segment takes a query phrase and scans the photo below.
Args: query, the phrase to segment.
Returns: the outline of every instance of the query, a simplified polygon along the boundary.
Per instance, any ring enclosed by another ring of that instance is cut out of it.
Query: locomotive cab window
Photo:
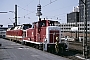
[[[25,30],[32,27],[33,26],[29,24],[25,24],[24,26],[23,24],[23,29]]]
[[[39,27],[45,27],[46,25],[46,21],[44,20],[40,21],[39,22]]]
[[[43,23],[41,20],[39,23],[39,27],[42,27]]]
[[[43,20],[42,22],[42,26],[45,27],[46,25],[46,20]]]

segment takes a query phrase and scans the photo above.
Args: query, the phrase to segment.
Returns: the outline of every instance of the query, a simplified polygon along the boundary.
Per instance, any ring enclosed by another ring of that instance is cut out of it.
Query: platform
[[[0,48],[0,60],[70,60],[70,59],[59,56],[46,52],[40,50],[27,46],[22,45],[14,42],[3,39],[0,38],[0,42],[2,45]]]

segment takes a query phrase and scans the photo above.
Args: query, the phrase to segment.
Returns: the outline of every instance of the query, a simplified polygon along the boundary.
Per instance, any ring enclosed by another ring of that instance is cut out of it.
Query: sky
[[[19,23],[17,24],[22,24],[27,23],[25,24],[29,23],[32,24],[34,22],[38,21],[38,16],[36,16],[37,8],[38,3],[39,5],[39,0],[0,0],[0,12],[7,12],[9,13],[0,13],[0,24],[3,25],[5,26],[3,27],[7,27],[8,25],[12,25],[14,23],[15,19],[14,20],[15,14],[15,12],[14,14],[15,10],[15,5],[19,6],[17,8],[18,11],[17,14],[18,12],[17,16],[19,17],[17,22]],[[73,7],[75,7],[79,5],[78,2],[79,4],[79,0],[40,0],[40,3],[42,7],[41,8],[42,16],[41,17],[42,19],[47,18],[47,19],[56,20],[60,22],[61,23],[66,23],[67,21],[67,13],[69,13],[73,11]],[[8,12],[10,11],[13,11],[13,12]]]

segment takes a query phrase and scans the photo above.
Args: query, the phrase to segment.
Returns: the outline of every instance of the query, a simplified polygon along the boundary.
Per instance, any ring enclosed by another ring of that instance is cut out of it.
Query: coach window
[[[32,27],[32,25],[24,25],[23,29],[25,30]]]
[[[27,26],[24,26],[23,29],[26,30],[27,28]]]

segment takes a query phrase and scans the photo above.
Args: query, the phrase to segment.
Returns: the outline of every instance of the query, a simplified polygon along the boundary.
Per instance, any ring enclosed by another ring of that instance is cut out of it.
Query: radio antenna
[[[37,11],[36,16],[38,16],[39,20],[41,15],[42,15],[41,10],[40,0],[39,0],[39,4],[37,6]]]
[[[39,4],[40,4],[40,0],[39,0]]]

